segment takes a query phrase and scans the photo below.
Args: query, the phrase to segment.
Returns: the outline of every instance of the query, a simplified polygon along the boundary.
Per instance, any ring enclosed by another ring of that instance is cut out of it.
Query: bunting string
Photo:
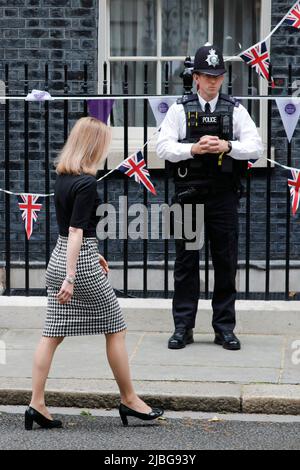
[[[32,195],[44,198],[49,197],[53,197],[55,193],[44,194],[36,193],[14,192],[3,189],[0,188],[0,192],[8,194],[17,196],[26,195]],[[136,155],[140,151],[136,151],[130,155],[116,167],[112,169],[104,175],[97,180],[98,183],[115,171],[119,169],[119,167],[125,164],[130,159]],[[300,170],[294,167],[290,167],[282,164],[274,160],[268,158],[263,155],[260,159],[264,160],[281,168],[285,170],[292,171],[300,171]],[[142,147],[141,146],[140,152],[149,144],[160,131],[159,127]]]
[[[293,167],[289,167],[279,163],[274,160],[272,160],[264,156],[262,156],[261,159],[262,159],[273,164],[274,164],[279,167],[285,170],[292,171],[298,171],[300,170]]]
[[[109,99],[118,100],[140,100],[160,98],[161,99],[170,98],[170,95],[152,95],[154,96],[146,95],[128,95],[124,96],[112,95],[105,95],[85,96],[79,97],[77,95],[73,97],[59,96],[54,97],[54,100],[69,100],[67,101],[76,100],[80,101],[83,100],[94,100],[105,101]],[[278,100],[285,100],[288,98],[293,99],[293,96],[286,95],[286,96],[255,95],[253,96],[243,95],[239,96],[234,95],[235,98],[240,101],[245,100],[255,101],[256,100],[263,100],[267,101]],[[24,101],[26,97],[14,96],[7,96],[3,95],[5,96],[0,96],[0,100],[22,100]],[[181,97],[183,95],[177,95],[176,99]]]
[[[54,195],[54,193],[46,194],[29,193],[23,192],[18,192],[18,193],[6,190],[0,188],[0,192],[2,192],[8,194],[17,196],[26,195],[31,195],[44,198],[49,197],[55,196]]]
[[[152,194],[157,195],[155,188],[150,178],[150,175],[142,151],[154,138],[160,132],[160,126],[142,147],[140,151],[135,152],[128,157],[116,167],[97,180],[100,181],[107,177],[113,172],[118,170],[129,177],[134,177],[136,182],[144,185]],[[41,199],[54,196],[54,193],[46,194],[40,194],[8,191],[0,188],[0,192],[12,195],[17,196],[19,208],[22,212],[22,218],[25,224],[25,232],[29,241],[33,231],[34,223],[37,222],[38,214],[42,208]],[[263,156],[261,158],[291,173],[291,177],[288,181],[288,185],[290,189],[292,200],[292,209],[294,217],[299,207],[300,195],[300,170],[282,164]],[[248,169],[250,170],[256,161],[248,161]]]
[[[115,168],[111,170],[103,176],[101,177],[97,180],[98,182],[102,180],[115,171],[119,169],[120,166],[127,162],[130,158],[134,157],[134,155],[138,152],[134,152],[122,162]],[[160,131],[160,128],[158,128],[152,135],[145,144],[141,147],[140,151],[144,150],[144,149],[154,138]]]
[[[6,194],[18,196],[25,195],[32,195],[38,197],[46,198],[47,197],[53,197],[55,193],[43,194],[32,193],[20,192],[14,192],[3,189],[0,188],[0,192],[6,193]],[[98,182],[109,176],[112,173],[117,170],[121,165],[125,163],[137,153],[138,152],[135,152],[130,155],[115,168],[114,168],[98,179],[97,180]],[[141,148],[140,151],[144,150],[144,149],[154,138],[159,132],[161,128],[158,128]]]
[[[262,43],[266,43],[274,34],[280,27],[288,18],[294,10],[298,10],[300,5],[300,1],[298,0],[297,0],[293,6],[292,6],[288,12],[282,19],[268,35],[263,39],[257,43],[251,46],[251,48],[254,48],[258,46]],[[225,61],[231,61],[238,57],[239,57],[245,53],[248,49],[247,49],[238,54],[227,58],[226,57]],[[299,29],[300,28],[300,24],[297,23],[293,24],[290,20],[288,25],[296,27]]]
[[[295,4],[292,6],[288,12],[270,33],[262,40],[236,55],[228,58],[224,61],[231,61],[238,57],[240,57],[248,65],[255,69],[258,74],[262,77],[268,81],[271,80],[272,86],[275,89],[275,83],[273,77],[271,77],[269,72],[270,68],[270,54],[268,49],[267,42],[274,34],[278,30],[282,24],[286,21],[288,25],[298,29],[300,29],[300,0],[297,0]]]

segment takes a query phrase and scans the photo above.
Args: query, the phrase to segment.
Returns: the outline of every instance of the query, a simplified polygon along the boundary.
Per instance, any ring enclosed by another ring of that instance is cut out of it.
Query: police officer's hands
[[[211,136],[207,136],[202,138],[206,145],[210,146],[209,147],[208,153],[220,154],[229,152],[229,148],[228,141],[223,140],[218,137]]]
[[[192,148],[191,152],[193,156],[196,155],[201,155],[209,153],[213,153],[218,154],[228,152],[229,150],[228,142],[224,140],[219,139],[219,137],[213,136],[203,136],[197,143],[192,146]]]
[[[202,155],[208,153],[210,148],[210,142],[207,135],[206,137],[203,137],[196,143],[192,146],[191,153],[193,156],[198,155]]]

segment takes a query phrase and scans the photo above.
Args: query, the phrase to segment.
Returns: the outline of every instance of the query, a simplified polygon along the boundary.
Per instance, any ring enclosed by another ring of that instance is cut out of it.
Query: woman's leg
[[[142,413],[150,413],[151,408],[144,403],[136,394],[134,390],[130,374],[128,355],[125,342],[126,330],[124,330],[118,333],[110,334],[106,334],[106,345],[108,361],[112,370],[120,391],[121,399],[122,403],[130,408]]]
[[[37,347],[34,358],[32,378],[32,397],[30,405],[45,416],[46,418],[51,419],[51,416],[48,411],[45,404],[45,386],[55,351],[59,344],[63,341],[64,337],[42,337]]]

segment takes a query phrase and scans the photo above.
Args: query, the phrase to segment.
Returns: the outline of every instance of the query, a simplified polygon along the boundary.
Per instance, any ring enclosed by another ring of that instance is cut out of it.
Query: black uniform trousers
[[[204,213],[205,227],[210,244],[210,248],[214,271],[214,289],[212,302],[213,314],[212,325],[216,333],[227,332],[233,332],[236,324],[235,311],[236,289],[235,283],[238,255],[238,213],[239,197],[237,191],[231,190],[210,193],[204,196],[198,196],[188,203],[197,204],[204,204]],[[174,272],[173,316],[176,329],[187,329],[194,328],[198,305],[200,290],[199,261],[199,250],[187,251],[185,247],[185,239],[175,240],[176,246],[176,258]]]

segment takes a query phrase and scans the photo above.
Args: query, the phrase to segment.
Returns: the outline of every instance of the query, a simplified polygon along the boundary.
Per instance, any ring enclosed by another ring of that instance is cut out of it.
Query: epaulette
[[[187,95],[184,95],[181,97],[177,99],[177,104],[181,104],[184,105],[188,103],[189,102],[193,101],[197,101],[198,99],[198,95],[196,94],[191,94]]]
[[[238,107],[240,106],[240,102],[238,100],[231,96],[224,94],[220,94],[219,97],[219,99],[221,99],[225,101],[229,102],[236,107]]]

